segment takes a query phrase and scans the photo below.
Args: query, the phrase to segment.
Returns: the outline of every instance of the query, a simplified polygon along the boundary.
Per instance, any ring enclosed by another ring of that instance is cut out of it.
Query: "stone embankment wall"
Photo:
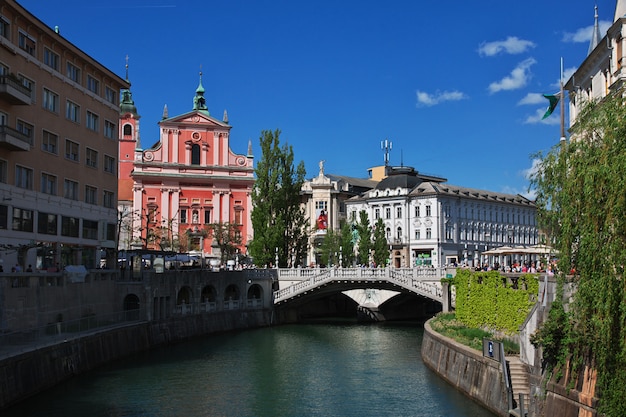
[[[500,363],[491,359],[483,357],[480,353],[456,342],[433,331],[427,321],[424,326],[424,333],[421,353],[424,363],[455,388],[497,415],[508,417],[508,402],[505,384],[503,378]]]
[[[209,334],[247,328],[255,328],[270,325],[271,309],[248,311],[236,310],[173,318],[156,322],[146,322],[118,327],[67,340],[60,343],[23,352],[0,361],[0,410],[45,390],[73,376],[93,369],[109,362],[159,346]]]

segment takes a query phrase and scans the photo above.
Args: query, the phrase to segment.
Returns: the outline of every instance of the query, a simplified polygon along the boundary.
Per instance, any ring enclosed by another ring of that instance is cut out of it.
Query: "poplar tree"
[[[381,218],[379,218],[376,223],[374,228],[373,239],[374,261],[377,266],[386,266],[388,261],[390,257],[389,244],[386,237],[385,229],[384,224]]]
[[[262,154],[255,170],[256,179],[252,194],[252,201],[253,207],[251,215],[254,234],[254,238],[249,244],[249,252],[257,266],[273,265],[278,254],[279,266],[284,267],[288,265],[293,258],[296,265],[301,263],[306,256],[308,236],[307,221],[304,211],[301,205],[300,191],[305,179],[306,172],[302,161],[294,167],[294,158],[292,146],[280,144],[280,130],[271,131],[265,130],[261,132],[260,143]]]
[[[356,230],[358,234],[358,262],[362,265],[368,265],[369,261],[370,251],[372,247],[372,232],[368,216],[366,210],[359,211],[359,221],[356,225]]]
[[[572,130],[572,141],[554,147],[547,155],[537,154],[538,168],[531,181],[537,192],[537,202],[540,226],[553,232],[551,242],[559,252],[558,277],[560,288],[567,282],[576,287],[573,305],[567,310],[563,308],[561,296],[556,298],[548,319],[535,335],[534,342],[544,347],[544,357],[549,369],[556,369],[557,376],[566,374],[564,367],[571,364],[574,375],[587,365],[597,370],[597,392],[599,396],[599,411],[607,416],[626,416],[626,296],[626,173],[626,102],[623,91],[619,91],[601,101],[588,104],[578,116]]]

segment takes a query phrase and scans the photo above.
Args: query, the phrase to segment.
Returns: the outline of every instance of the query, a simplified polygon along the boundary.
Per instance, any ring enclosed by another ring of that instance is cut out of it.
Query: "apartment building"
[[[67,265],[83,265],[88,268],[96,268],[114,262],[116,246],[119,96],[121,90],[130,87],[127,82],[62,36],[58,28],[50,28],[13,0],[6,0],[0,4],[0,261],[5,273],[17,264],[22,267],[45,270]]]

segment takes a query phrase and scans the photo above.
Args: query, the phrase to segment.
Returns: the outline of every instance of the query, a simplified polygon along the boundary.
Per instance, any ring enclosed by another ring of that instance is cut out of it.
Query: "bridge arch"
[[[224,301],[228,301],[233,300],[233,301],[240,300],[241,294],[240,296],[240,291],[239,287],[235,284],[231,284],[226,287],[226,288],[224,292]]]
[[[248,288],[247,293],[247,298],[248,300],[253,299],[262,299],[263,297],[263,289],[260,285],[256,284],[253,284]]]
[[[217,291],[213,285],[208,285],[204,287],[203,286],[201,293],[201,302],[205,303],[210,302],[215,302],[217,298]]]

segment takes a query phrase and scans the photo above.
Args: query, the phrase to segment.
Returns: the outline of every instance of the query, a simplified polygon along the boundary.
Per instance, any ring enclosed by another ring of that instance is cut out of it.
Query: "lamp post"
[[[278,247],[276,247],[275,250],[275,268],[278,269],[278,264],[279,260],[278,255]]]

